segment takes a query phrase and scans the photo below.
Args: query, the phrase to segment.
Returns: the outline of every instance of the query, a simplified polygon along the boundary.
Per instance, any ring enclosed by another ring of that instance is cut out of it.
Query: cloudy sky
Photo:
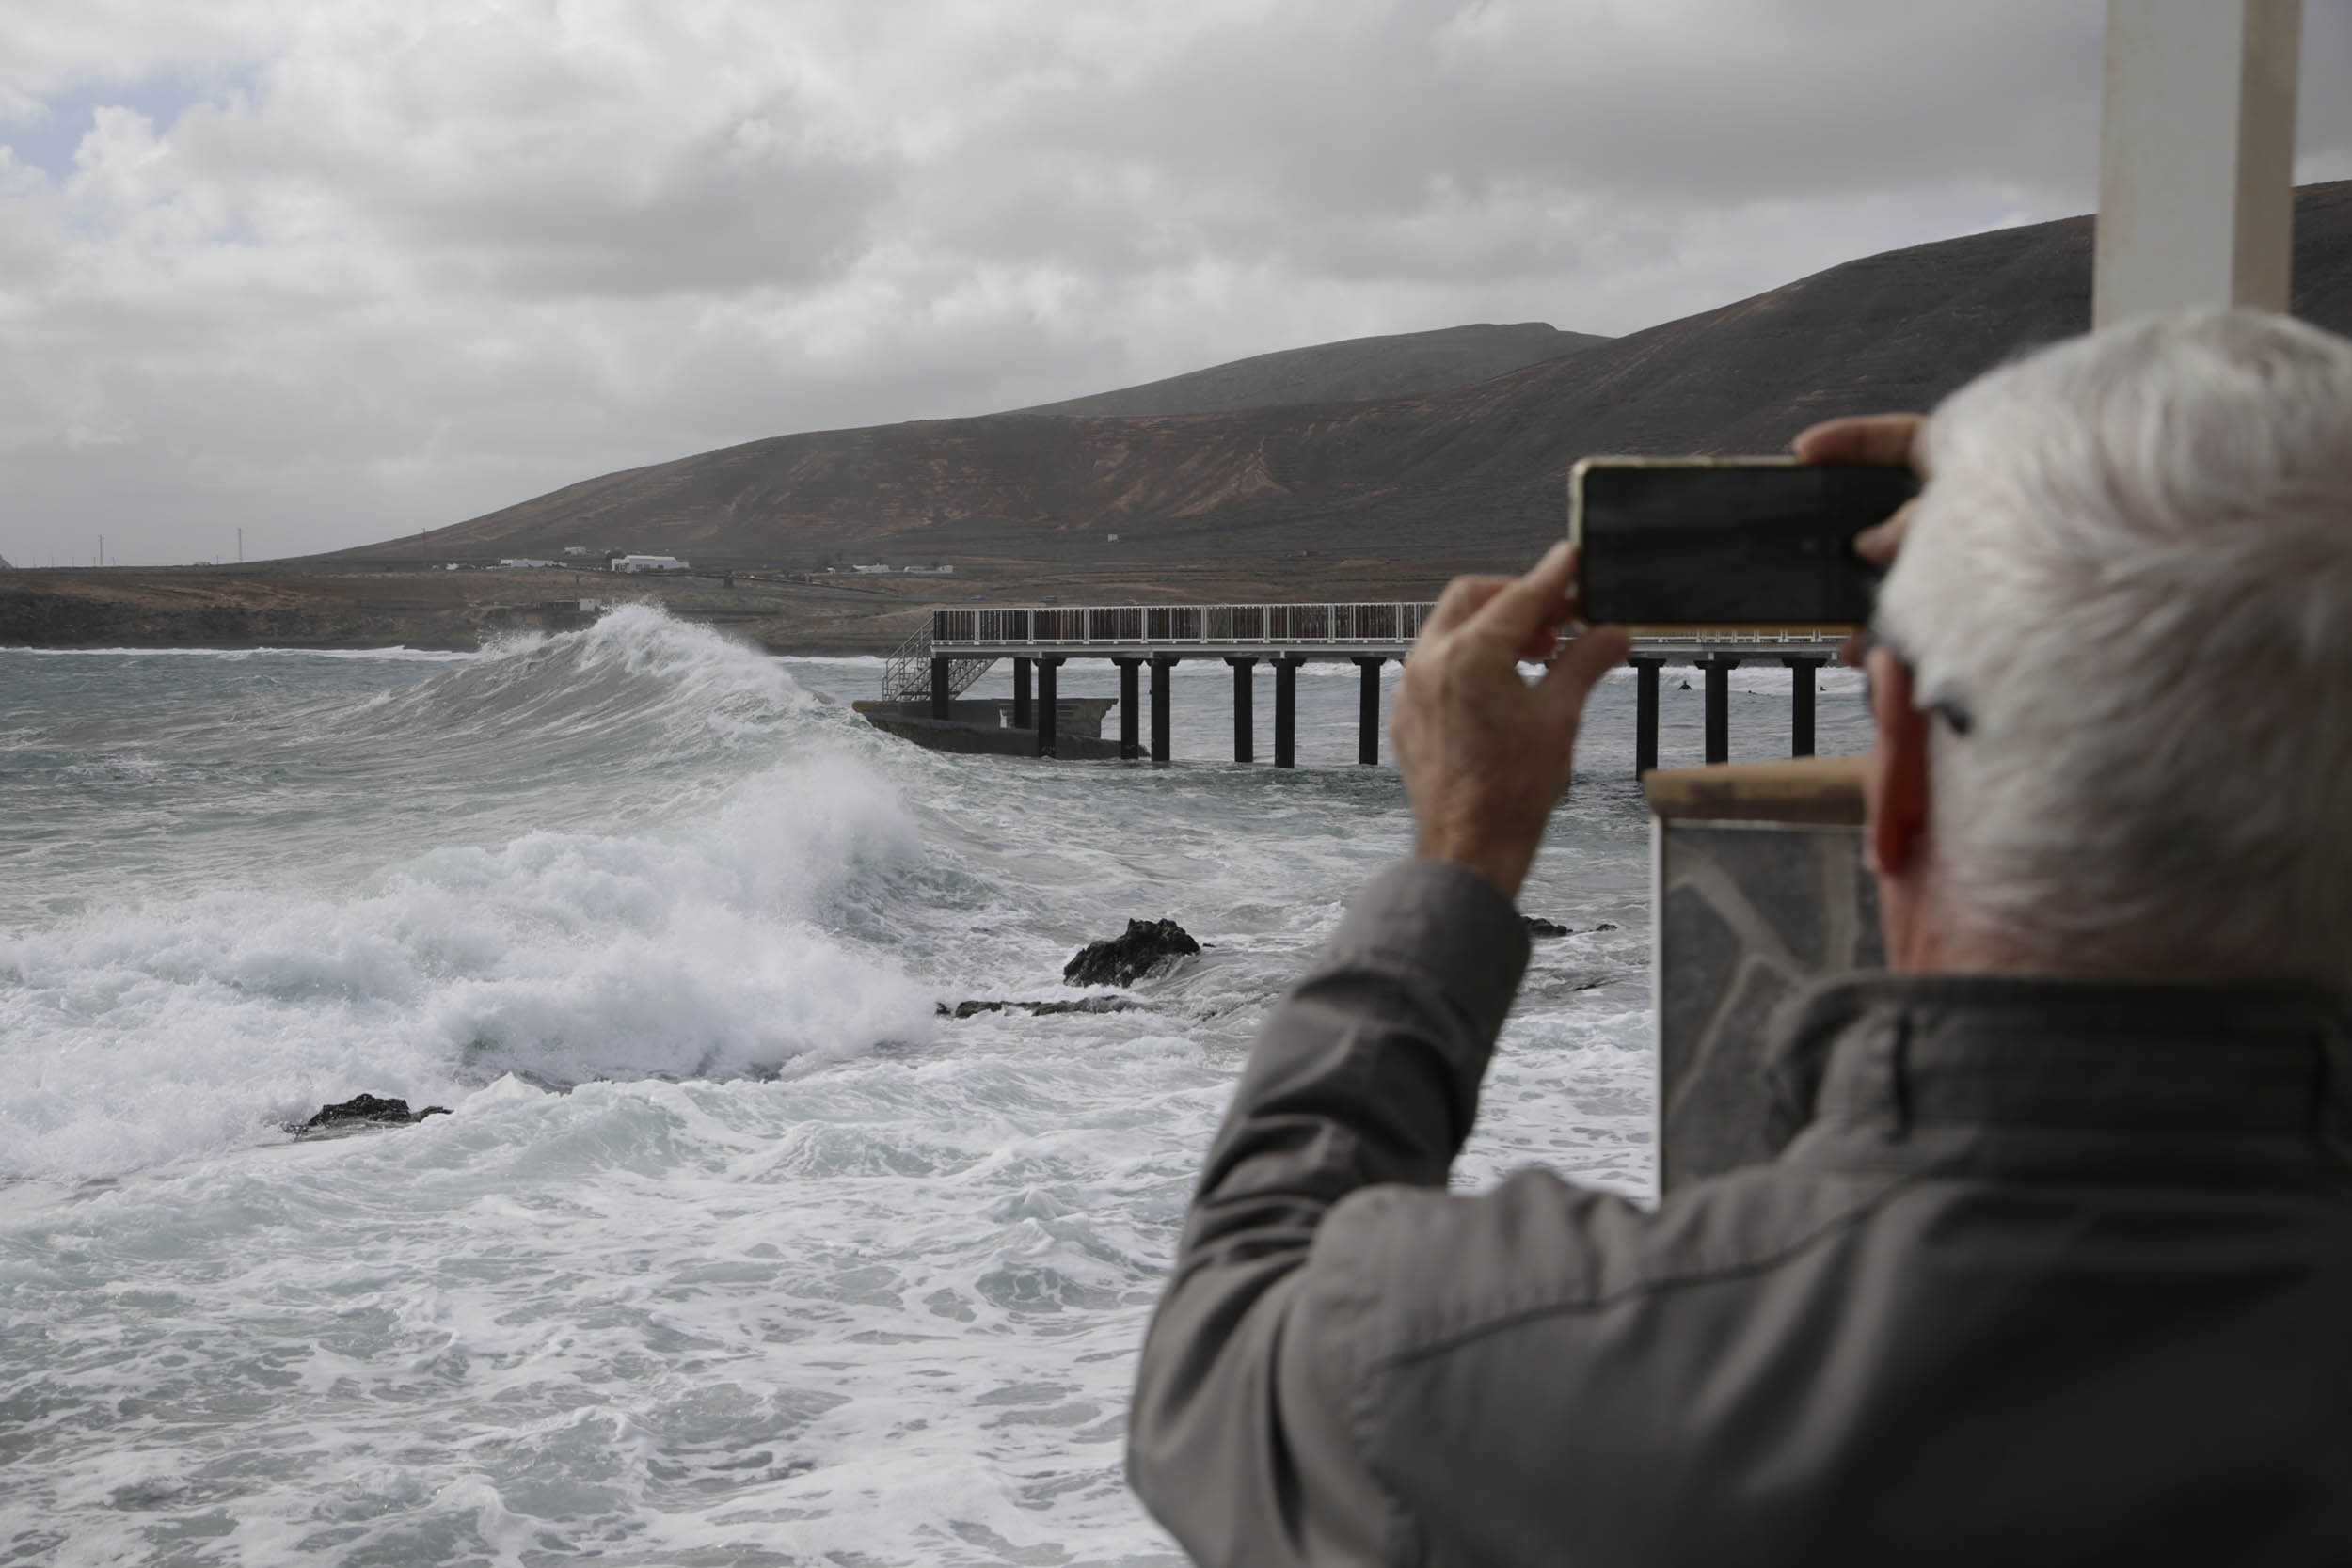
[[[2094,187],[2100,0],[8,0],[0,8],[0,553],[23,565],[107,556],[132,563],[231,558],[241,526],[249,558],[343,546],[458,520],[588,475],[781,432],[985,412],[1130,384],[1272,348],[1477,321],[1528,321],[1616,334],[1723,303],[1872,250],[2089,210]],[[2300,178],[2352,176],[2352,0],[2307,0]]]

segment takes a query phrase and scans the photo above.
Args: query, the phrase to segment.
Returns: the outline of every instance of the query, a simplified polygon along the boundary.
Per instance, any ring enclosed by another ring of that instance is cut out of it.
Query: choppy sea
[[[1232,766],[1230,672],[1186,664],[1174,678],[1176,765],[1049,763],[934,754],[870,730],[847,705],[878,692],[881,661],[772,659],[642,607],[574,634],[516,639],[481,654],[0,651],[0,1563],[1147,1564],[1181,1560],[1122,1486],[1120,1440],[1133,1356],[1196,1170],[1260,1020],[1363,883],[1410,842],[1395,773],[1355,766],[1356,671],[1311,665],[1300,682],[1300,768]],[[1474,1189],[1530,1161],[1635,1195],[1651,1180],[1646,823],[1633,781],[1630,676],[1596,694],[1576,788],[1521,903],[1576,933],[1539,943],[1457,1180]],[[1064,997],[1063,962],[1133,916],[1176,918],[1207,948],[1117,1014],[942,1016],[939,1003]],[[362,1091],[453,1110],[416,1127],[297,1141],[284,1125]],[[1759,667],[1734,675],[1735,756],[1785,752],[1787,673]],[[1697,761],[1701,695],[1666,673],[1663,760]],[[1861,744],[1851,676],[1824,676],[1823,750]],[[1110,666],[1069,665],[1064,695],[1117,694]]]

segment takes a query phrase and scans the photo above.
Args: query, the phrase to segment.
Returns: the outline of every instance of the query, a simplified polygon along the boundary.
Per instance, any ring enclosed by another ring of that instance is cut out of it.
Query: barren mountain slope
[[[1079,417],[1125,417],[1226,412],[1277,405],[1419,394],[1486,379],[1609,341],[1605,337],[1563,331],[1537,322],[1504,325],[1480,324],[1417,333],[1362,338],[1262,355],[1150,383],[1025,409],[1020,412]]]
[[[1769,293],[1485,381],[1417,396],[1186,416],[1096,419],[1015,414],[780,436],[585,482],[424,536],[343,553],[383,559],[547,554],[567,544],[671,551],[706,561],[809,562],[834,550],[895,561],[1183,561],[1377,556],[1452,566],[1518,562],[1561,530],[1559,477],[1580,454],[1775,450],[1806,422],[1839,412],[1923,407],[2008,354],[2084,329],[2089,313],[2091,222],[2078,218],[1912,247],[1844,264]],[[2338,332],[2352,329],[2352,181],[2298,193],[2296,311]]]

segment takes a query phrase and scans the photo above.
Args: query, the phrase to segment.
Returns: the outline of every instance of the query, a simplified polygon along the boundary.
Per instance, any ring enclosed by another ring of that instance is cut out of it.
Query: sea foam
[[[644,609],[442,662],[363,657],[0,657],[0,1408],[39,1413],[9,1430],[0,1557],[72,1561],[541,1562],[1175,1563],[1182,1560],[1124,1487],[1120,1458],[1133,1359],[1200,1164],[1264,1008],[1306,965],[1351,895],[1411,840],[1394,773],[1355,767],[1356,672],[1299,683],[1300,768],[1232,768],[1229,671],[1190,663],[1175,673],[1175,768],[940,755],[880,736],[821,692],[870,694],[874,664],[785,664]],[[1588,731],[1601,772],[1580,782],[1525,896],[1580,934],[1539,943],[1456,1177],[1476,1185],[1531,1159],[1637,1191],[1647,1175],[1646,822],[1630,775],[1630,685],[1610,687]],[[933,1000],[1051,996],[1076,944],[1165,914],[1207,949],[1114,1013],[933,1020]],[[454,1108],[414,1128],[294,1142],[273,1125],[362,1089]],[[1697,693],[1667,693],[1668,742],[1697,752]],[[1117,678],[1101,662],[1066,667],[1063,691],[1115,694]]]
[[[358,885],[331,897],[256,885],[115,901],[0,938],[0,1176],[92,1177],[278,1136],[278,1124],[359,1091],[445,1104],[510,1071],[556,1086],[599,1078],[756,1076],[804,1054],[925,1037],[930,1004],[885,951],[827,927],[834,902],[920,851],[912,818],[894,787],[841,741],[845,728],[764,656],[634,607],[580,634],[518,640],[389,695],[310,705],[298,730],[309,744],[361,760],[395,746],[405,761],[377,773],[440,804],[420,832],[413,805],[397,820],[373,819],[355,799],[344,830],[380,842],[384,863]],[[459,842],[481,800],[544,788],[538,772],[565,766],[653,782],[623,832],[580,818],[477,845]],[[719,775],[688,765],[716,750],[761,765]]]

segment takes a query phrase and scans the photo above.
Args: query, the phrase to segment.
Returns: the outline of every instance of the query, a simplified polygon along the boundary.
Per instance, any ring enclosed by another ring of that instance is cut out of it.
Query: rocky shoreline
[[[615,604],[650,601],[677,618],[708,625],[773,655],[806,657],[882,656],[914,632],[934,602],[1194,603],[1253,602],[1334,594],[1349,599],[1431,598],[1443,580],[1302,561],[1288,574],[1242,574],[1217,566],[1074,571],[1038,562],[990,562],[956,577],[951,591],[929,578],[812,578],[771,567],[718,568],[653,579],[573,568],[429,570],[300,561],[235,567],[0,569],[0,647],[250,649],[255,647],[471,651],[509,632],[575,630]]]
[[[888,653],[920,622],[921,606],[895,594],[838,593],[825,599],[794,598],[749,582],[732,586],[723,575],[652,585],[598,572],[484,569],[456,572],[381,572],[199,568],[138,569],[0,571],[0,646],[230,650],[264,647],[335,650],[403,647],[432,651],[474,651],[504,634],[578,630],[618,603],[654,602],[680,618],[711,624],[773,653],[820,657]]]

